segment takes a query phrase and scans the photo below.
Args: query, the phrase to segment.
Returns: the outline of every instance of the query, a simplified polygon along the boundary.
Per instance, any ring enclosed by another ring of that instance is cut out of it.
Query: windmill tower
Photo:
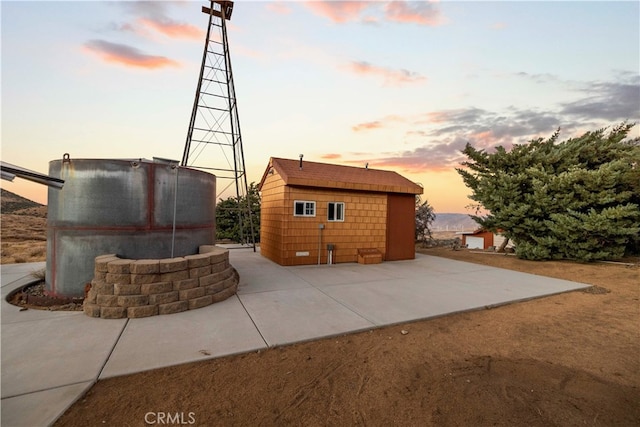
[[[219,181],[216,200],[224,194],[233,194],[238,202],[237,217],[240,226],[242,243],[253,245],[255,252],[255,239],[253,221],[250,204],[247,180],[235,89],[227,34],[226,21],[231,19],[234,2],[223,0],[211,0],[209,7],[203,6],[201,11],[209,16],[208,25],[199,77],[187,136],[184,149],[181,165],[213,172]]]

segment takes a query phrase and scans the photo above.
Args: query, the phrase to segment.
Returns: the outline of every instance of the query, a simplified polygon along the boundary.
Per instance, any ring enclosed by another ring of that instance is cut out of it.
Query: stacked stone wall
[[[95,258],[94,278],[86,294],[83,307],[85,314],[92,317],[107,318],[138,318],[164,314],[171,314],[199,308],[227,299],[236,293],[239,280],[238,272],[229,264],[229,253],[227,249],[207,245],[199,247],[199,254],[167,259],[123,259],[113,254],[101,255]]]

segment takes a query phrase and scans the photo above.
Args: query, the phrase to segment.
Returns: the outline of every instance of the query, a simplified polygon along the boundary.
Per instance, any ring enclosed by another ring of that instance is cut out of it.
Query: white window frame
[[[294,200],[294,208],[293,212],[296,217],[316,217],[316,201]],[[303,204],[303,214],[297,214],[297,210],[296,208],[298,204]]]
[[[345,214],[345,203],[343,202],[328,202],[327,209],[327,220],[330,222],[344,222]],[[330,218],[330,210],[329,206],[334,204],[334,219]],[[338,209],[338,206],[341,206],[341,209]],[[341,213],[341,217],[339,217],[339,213]]]

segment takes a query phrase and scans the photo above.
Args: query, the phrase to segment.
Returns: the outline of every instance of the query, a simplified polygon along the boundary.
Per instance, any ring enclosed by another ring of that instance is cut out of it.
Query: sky
[[[467,143],[490,152],[498,144],[507,148],[561,131],[561,140],[625,121],[640,122],[640,2],[443,1],[439,2],[375,1],[238,1],[227,25],[248,181],[259,182],[271,157],[278,157],[339,164],[393,170],[425,187],[423,197],[439,212],[471,213],[468,190],[455,170],[465,158],[460,151]],[[1,1],[1,160],[47,174],[50,162],[69,152],[71,158],[167,158],[181,160],[199,72],[208,17],[199,10],[205,1],[106,2],[98,1]],[[46,205],[48,188],[19,179],[1,182],[2,187]],[[632,136],[640,135],[637,125]]]

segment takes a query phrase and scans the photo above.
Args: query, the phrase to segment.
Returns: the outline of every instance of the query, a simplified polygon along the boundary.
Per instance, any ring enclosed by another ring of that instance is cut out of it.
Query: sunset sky
[[[228,32],[249,181],[259,181],[271,156],[297,159],[301,152],[306,160],[394,170],[425,187],[425,197],[438,212],[469,213],[466,187],[454,169],[463,159],[460,152],[466,142],[489,150],[496,145],[511,146],[562,129],[561,139],[624,121],[640,122],[640,2],[518,2],[444,1],[440,2],[236,1]],[[204,1],[109,2],[91,1],[49,2],[1,1],[2,160],[47,174],[49,162],[69,153],[72,158],[181,158],[200,66],[207,16],[199,10]],[[46,204],[47,188],[18,179],[2,182],[3,188]]]

